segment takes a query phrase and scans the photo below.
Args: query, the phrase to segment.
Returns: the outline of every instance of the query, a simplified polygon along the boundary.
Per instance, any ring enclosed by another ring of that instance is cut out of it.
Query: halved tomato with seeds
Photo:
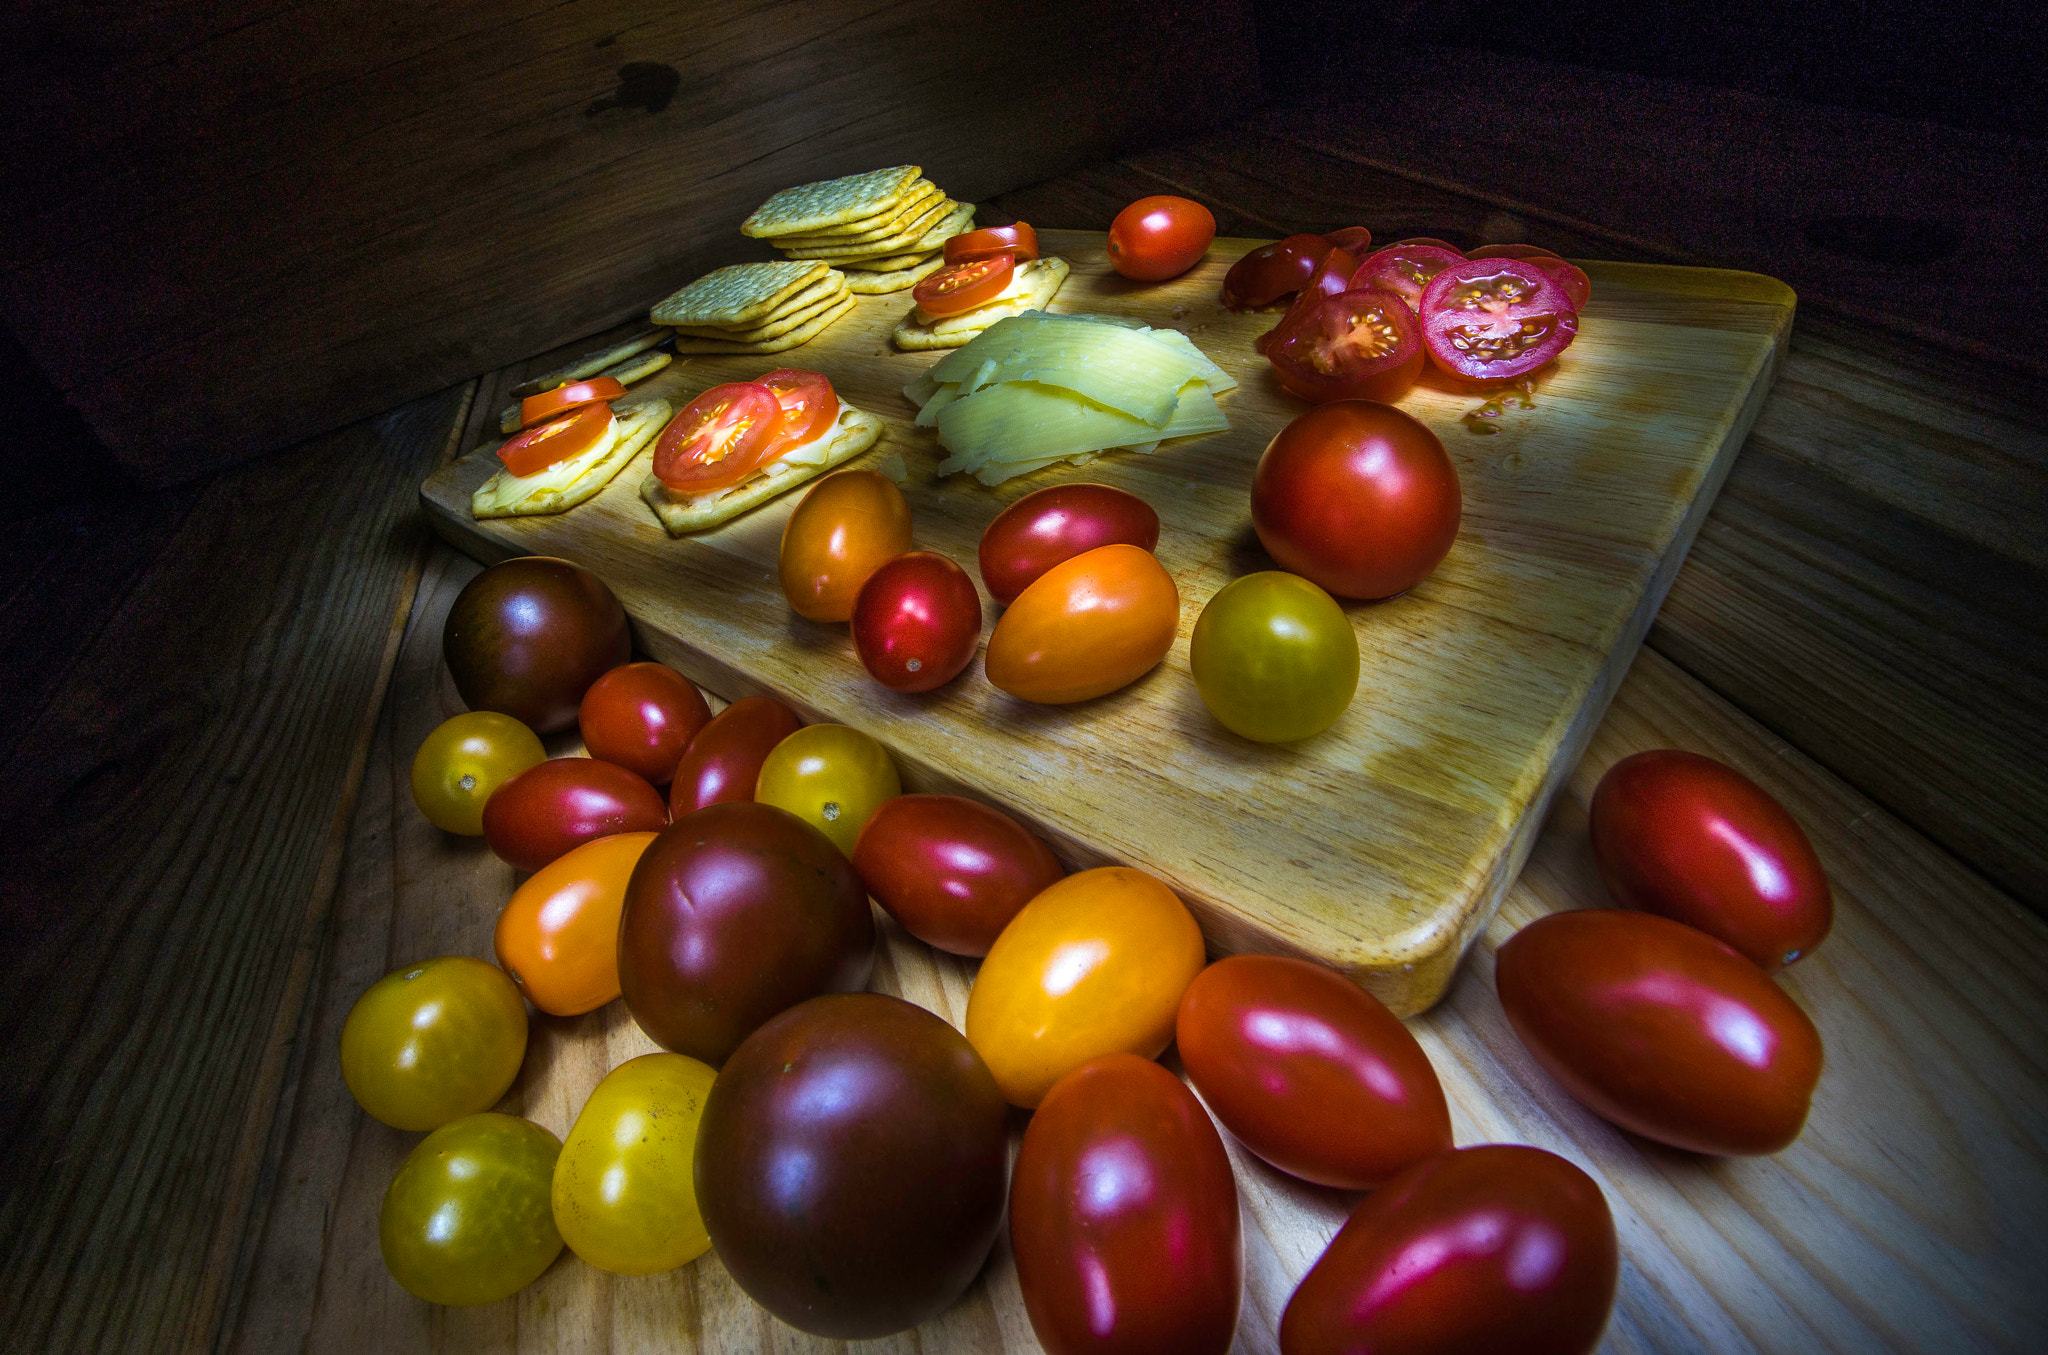
[[[777,443],[784,410],[775,392],[758,382],[736,382],[717,385],[702,393],[671,420],[658,440],[653,457],[653,475],[676,493],[703,494],[737,483],[766,461]]]
[[[1492,258],[1469,261],[1439,272],[1422,295],[1421,326],[1424,345],[1432,362],[1453,377],[1480,383],[1511,380],[1540,368],[1564,350],[1576,336],[1579,318],[1563,287],[1551,275],[1530,261]]]
[[[614,415],[608,403],[601,402],[582,406],[568,415],[526,430],[503,444],[496,454],[513,477],[527,477],[592,450],[611,427]]]
[[[771,446],[763,460],[769,460],[781,452],[821,435],[838,415],[840,402],[827,378],[814,370],[783,368],[764,374],[756,380],[776,397],[782,409],[782,419]]]
[[[1532,257],[1526,261],[1550,274],[1562,287],[1575,310],[1582,310],[1590,299],[1591,289],[1590,279],[1581,269],[1565,260],[1557,258]]]
[[[1367,257],[1349,280],[1352,288],[1376,288],[1394,293],[1419,314],[1422,293],[1432,279],[1443,270],[1465,261],[1464,256],[1448,246],[1426,241],[1408,241],[1389,246]]]
[[[963,313],[991,301],[1008,286],[1017,265],[1015,255],[1005,252],[992,257],[942,268],[916,284],[912,294],[915,305],[929,317],[942,317]]]
[[[1424,353],[1416,317],[1398,297],[1383,291],[1361,289],[1319,298],[1305,294],[1273,334],[1265,352],[1284,388],[1316,404],[1349,398],[1388,402],[1397,400],[1411,388],[1422,369]]]

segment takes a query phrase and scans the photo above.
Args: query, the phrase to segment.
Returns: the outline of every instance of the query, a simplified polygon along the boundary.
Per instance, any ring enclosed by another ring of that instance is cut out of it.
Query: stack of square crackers
[[[698,279],[657,304],[649,316],[656,324],[674,326],[674,351],[679,354],[773,354],[802,344],[815,337],[854,306],[846,275],[816,259],[728,265]]]
[[[776,193],[741,224],[744,235],[768,240],[793,260],[815,260],[845,270],[848,290],[859,295],[903,292],[943,265],[942,251],[945,240],[972,227],[973,205],[953,201],[923,176],[919,166],[905,165],[794,187]]]

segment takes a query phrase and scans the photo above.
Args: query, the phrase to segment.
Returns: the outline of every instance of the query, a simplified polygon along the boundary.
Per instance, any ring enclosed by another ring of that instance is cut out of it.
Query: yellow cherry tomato
[[[619,996],[618,937],[626,885],[638,860],[657,835],[654,831],[617,834],[583,843],[541,868],[520,886],[499,917],[493,940],[498,963],[537,1008],[552,1015],[575,1015],[591,1011]]]
[[[345,1083],[365,1111],[385,1124],[407,1131],[430,1130],[490,1108],[505,1094],[521,1067],[528,1035],[527,1011],[515,985],[500,969],[469,956],[436,958],[391,972],[367,989],[352,1007],[342,1032],[340,1054]]]
[[[1191,637],[1190,664],[1200,696],[1213,715],[1231,731],[1254,741],[1281,742],[1306,738],[1332,726],[1354,698],[1360,671],[1359,647],[1350,620],[1329,593],[1301,576],[1281,571],[1264,571],[1239,578],[1218,591],[1204,608]]]
[[[785,809],[819,828],[850,858],[861,828],[880,803],[901,793],[899,774],[888,752],[876,740],[846,725],[820,724],[803,727],[780,742],[763,762],[756,785],[755,800]]]
[[[551,1264],[563,1245],[550,1208],[549,1185],[561,1145],[552,1133],[531,1121],[490,1112],[464,1117],[440,1128],[419,1143],[401,1165],[386,1192],[380,1216],[380,1247],[388,1271],[408,1292],[431,1303],[469,1307],[506,1298],[532,1282]]]
[[[484,804],[503,782],[547,759],[538,735],[512,716],[490,711],[474,711],[451,717],[430,733],[418,749],[411,770],[411,788],[416,803],[428,820],[448,832],[472,836],[482,835],[481,817]]]
[[[987,955],[971,990],[965,1025],[965,1035],[989,1066],[1007,1101],[1033,1109],[1059,1078],[1088,1060],[1117,1051],[1154,1059],[1170,1042],[1181,997],[1205,963],[1203,939],[1187,908],[1165,884],[1133,868],[1105,867],[1073,874],[1038,893],[1006,926]]]
[[[612,1070],[591,1093],[570,1131],[554,1170],[551,1197],[555,1222],[566,1244],[588,1264],[617,1274],[651,1274],[684,1265],[709,1249],[710,1241],[698,1206],[693,1174],[696,1142],[704,1105],[717,1074],[709,1065],[676,1053],[658,1053],[635,1058]]]
[[[793,609],[810,621],[846,622],[861,586],[880,564],[912,550],[911,511],[899,488],[885,477],[871,470],[844,470],[822,478],[806,495],[787,521],[778,554],[781,585]]]

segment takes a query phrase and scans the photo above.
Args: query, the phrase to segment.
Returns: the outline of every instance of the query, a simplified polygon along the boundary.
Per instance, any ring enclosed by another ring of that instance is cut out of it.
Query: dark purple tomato
[[[453,604],[443,628],[443,654],[460,696],[471,709],[497,711],[516,718],[544,735],[574,726],[582,697],[596,679],[630,659],[630,639],[625,612],[609,588],[597,576],[566,560],[549,557],[522,557],[492,565],[470,580]]]
[[[1334,970],[1302,960],[1268,955],[1237,955],[1208,966],[1182,996],[1175,1037],[1187,1074],[1221,1123],[1265,1161],[1304,1180],[1345,1189],[1371,1189],[1421,1158],[1450,1148],[1452,1139],[1448,1108],[1436,1073],[1414,1036],[1380,1001]]]
[[[707,702],[692,682],[661,663],[641,662],[618,667],[601,676],[584,695],[579,710],[579,729],[590,755],[628,768],[659,787],[669,785],[686,746],[711,717]]]
[[[1500,1355],[1581,1355],[1595,1348],[1611,1311],[1618,1280],[1618,1243],[1610,1211],[1596,1182],[1567,1160],[1531,1146],[1489,1145],[1435,1154],[1406,1169],[1362,1202],[1294,1293],[1278,1332],[1282,1355]]]
[[[1243,1264],[1237,1191],[1228,1156],[1210,1119],[1188,1088],[1158,1064],[1129,1053],[1112,1053],[1079,1066],[1056,1082],[1035,1111],[1023,1137],[1011,1190],[1010,1227],[1020,1286],[1034,1332],[1049,1355],[1222,1355],[1231,1348],[1242,1296]]]
[[[1751,961],[1702,932],[1654,914],[1600,908],[1552,914],[1526,926],[1498,950],[1496,989],[1509,1020],[1534,1058],[1580,1103],[1625,1129],[1691,1151],[1716,1154],[1768,1154],[1790,1145],[1802,1129],[1824,1057],[1820,1037],[1808,1016]]]
[[[1736,770],[1710,758],[1678,750],[1656,750],[1621,759],[1602,778],[1591,802],[1591,842],[1605,883],[1618,904],[1670,917],[1720,939],[1771,973],[1811,953],[1832,927],[1832,897],[1828,879],[1799,824],[1767,793]]]
[[[1059,880],[1064,872],[1044,843],[1009,816],[978,802],[952,795],[900,795],[882,802],[863,827],[851,858],[871,895],[914,936],[939,949],[967,956],[984,957],[1005,925],[1038,892]]]
[[[775,746],[803,725],[792,710],[770,697],[753,696],[734,701],[697,732],[685,750],[670,786],[670,810],[675,819],[712,804],[752,800],[762,764]]]
[[[1161,526],[1157,513],[1139,497],[1104,484],[1078,483],[1048,487],[1022,497],[999,514],[984,532],[979,548],[979,567],[983,582],[997,602],[1007,605],[1053,566],[1104,545],[1129,544],[1149,552],[1156,547]]]
[[[855,599],[850,621],[856,652],[871,675],[890,689],[909,692],[929,691],[951,680],[972,660],[978,644],[982,621],[981,601],[968,574],[950,559],[933,552],[915,551],[895,557],[876,568],[863,583]]]
[[[646,1034],[665,1048],[717,1065],[768,1018],[819,993],[855,991],[865,985],[873,962],[874,926],[864,887],[841,851],[817,829],[781,808],[745,801],[714,805],[679,818],[647,847],[627,884],[618,940],[620,988],[628,1009]]]
[[[660,830],[668,821],[667,808],[658,792],[643,778],[617,765],[590,758],[559,758],[541,762],[503,783],[485,804],[481,817],[483,833],[492,851],[520,871],[533,873],[582,843],[619,833]]]
[[[736,1284],[777,1318],[805,1332],[847,1341],[884,1336],[930,1320],[955,1302],[980,1271],[1000,1227],[1007,1151],[1007,1108],[986,1065],[957,1031],[928,1011],[893,997],[865,993],[813,998],[761,1026],[725,1063],[706,1101],[695,1150],[696,1197],[714,1248]]]

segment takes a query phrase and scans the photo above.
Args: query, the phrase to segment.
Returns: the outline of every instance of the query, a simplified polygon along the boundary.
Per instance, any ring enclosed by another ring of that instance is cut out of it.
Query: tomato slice
[[[1008,252],[1020,262],[1039,257],[1039,247],[1035,231],[1028,223],[1018,222],[1008,226],[986,228],[953,236],[946,241],[943,248],[943,257],[947,264],[979,261]]]
[[[1234,311],[1265,306],[1298,292],[1333,248],[1327,237],[1299,233],[1248,252],[1232,265],[1222,285],[1221,304]]]
[[[1391,248],[1408,245],[1423,245],[1444,250],[1463,258],[1463,252],[1453,245],[1443,240],[1431,237],[1412,237],[1395,242],[1386,248]]]
[[[1495,258],[1508,258],[1527,259],[1543,257],[1561,258],[1552,251],[1528,244],[1511,243],[1485,246],[1466,252],[1467,259]]]
[[[1552,257],[1531,257],[1527,262],[1551,275],[1564,290],[1574,310],[1582,310],[1590,299],[1591,289],[1590,279],[1581,269],[1565,260]]]
[[[1417,318],[1403,301],[1390,292],[1360,288],[1333,296],[1314,297],[1306,293],[1271,337],[1266,354],[1284,388],[1316,404],[1348,398],[1392,402],[1411,389],[1423,366],[1424,350]]]
[[[952,265],[938,270],[917,283],[913,291],[913,299],[918,309],[934,318],[963,313],[991,301],[1009,285],[1017,263],[1015,256],[1005,251],[993,257]]]
[[[508,472],[515,477],[526,477],[583,454],[595,446],[612,423],[613,415],[610,404],[601,402],[581,406],[569,415],[524,431],[502,445],[497,454]]]
[[[764,374],[756,380],[776,397],[782,409],[782,419],[764,463],[788,449],[809,441],[828,429],[839,412],[839,400],[828,379],[813,370],[783,368]]]
[[[1356,258],[1362,259],[1370,248],[1372,237],[1371,232],[1364,227],[1354,226],[1323,234],[1323,238],[1334,246],[1344,250]]]
[[[1289,316],[1318,299],[1339,295],[1350,289],[1349,279],[1359,266],[1353,255],[1340,247],[1333,246],[1309,276],[1290,308]],[[1254,340],[1255,351],[1265,355],[1288,317],[1283,317],[1281,324]]]
[[[715,386],[702,393],[668,423],[656,444],[652,472],[668,489],[685,494],[704,494],[738,483],[768,460],[783,420],[783,409],[775,393],[757,382],[736,382]]]
[[[594,403],[623,398],[626,393],[624,386],[615,379],[608,377],[600,377],[589,380],[569,383],[524,399],[520,407],[520,427],[526,429],[555,418],[571,410]]]
[[[1430,281],[1441,271],[1464,261],[1463,256],[1451,248],[1425,243],[1400,243],[1375,252],[1366,259],[1350,279],[1351,287],[1371,287],[1393,292],[1419,313],[1422,293]]]
[[[1455,377],[1477,382],[1507,381],[1537,370],[1559,354],[1576,338],[1578,315],[1560,282],[1531,261],[1491,258],[1465,262],[1438,273],[1423,293],[1421,325],[1425,348],[1434,364]]]

